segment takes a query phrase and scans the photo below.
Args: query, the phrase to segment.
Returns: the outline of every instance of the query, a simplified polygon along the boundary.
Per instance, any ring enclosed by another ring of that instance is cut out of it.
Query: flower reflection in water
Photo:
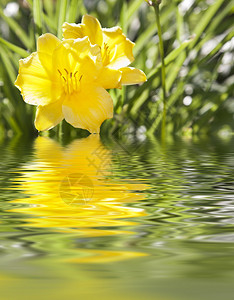
[[[138,224],[134,218],[146,215],[143,209],[126,205],[145,199],[144,191],[148,186],[139,181],[121,180],[112,179],[111,169],[111,152],[102,145],[98,135],[91,135],[87,138],[73,141],[70,145],[63,147],[53,140],[43,137],[38,137],[35,142],[35,153],[34,160],[21,171],[21,176],[18,180],[17,188],[30,197],[14,200],[18,205],[12,211],[29,215],[25,220],[28,227],[54,230],[63,240],[63,233],[74,235],[75,239],[119,235],[127,237],[136,233],[128,229]],[[79,262],[107,262],[147,255],[143,253],[116,249],[112,244],[114,250],[105,249],[92,245],[92,247],[76,247],[72,250],[72,254],[65,258],[66,261]]]

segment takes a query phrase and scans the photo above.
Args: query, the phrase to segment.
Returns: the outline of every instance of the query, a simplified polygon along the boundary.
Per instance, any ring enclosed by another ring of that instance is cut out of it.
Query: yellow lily
[[[141,70],[130,67],[126,67],[134,60],[133,52],[134,43],[127,39],[123,33],[121,28],[117,26],[110,28],[102,28],[101,25],[97,19],[89,15],[85,15],[82,19],[82,24],[70,24],[66,22],[63,25],[63,35],[65,39],[71,39],[82,38],[88,36],[90,41],[93,45],[96,44],[100,46],[101,50],[103,66],[109,69],[119,70],[121,73],[121,80],[120,85],[128,85],[141,83],[146,81],[146,76]]]
[[[68,122],[75,127],[87,129],[91,132],[99,132],[100,126],[104,120],[113,116],[113,103],[109,93],[104,89],[116,87],[119,83],[121,75],[119,71],[107,69],[103,69],[100,50],[97,45],[91,45],[87,37],[81,39],[61,41],[51,34],[48,33],[39,37],[37,44],[37,52],[32,53],[28,58],[20,60],[19,65],[19,74],[15,83],[21,92],[25,102],[38,106],[36,114],[35,127],[40,131],[47,130],[55,126],[64,118]]]
[[[97,34],[93,31],[92,35],[66,39],[61,41],[53,35],[48,33],[39,37],[37,43],[37,52],[35,52],[25,59],[21,59],[19,63],[19,74],[15,83],[16,87],[20,90],[25,102],[37,106],[35,125],[38,131],[49,130],[55,126],[64,119],[74,127],[86,129],[92,133],[99,133],[102,122],[107,119],[113,117],[113,102],[109,94],[105,89],[118,88],[123,84],[132,84],[142,82],[146,80],[145,74],[139,70],[125,67],[120,69],[107,65],[108,59],[104,57],[105,52],[101,49],[99,45],[94,43]],[[122,57],[126,62],[124,46],[116,51],[116,59],[121,62],[121,51],[123,51]],[[93,19],[99,22],[94,18],[85,15],[84,19]],[[106,55],[110,53],[106,46]],[[126,42],[129,46],[131,41]]]

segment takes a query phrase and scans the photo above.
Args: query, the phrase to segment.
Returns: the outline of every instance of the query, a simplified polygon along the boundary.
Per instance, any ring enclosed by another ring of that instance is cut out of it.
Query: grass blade
[[[197,26],[195,27],[194,31],[195,37],[193,42],[190,46],[190,48],[193,48],[194,46],[201,37],[201,36],[212,19],[218,10],[225,0],[218,0],[206,10]]]
[[[29,49],[31,48],[31,42],[27,35],[24,31],[14,19],[6,16],[5,15],[2,9],[0,7],[0,17],[7,23],[9,27],[14,33],[26,48]]]
[[[28,56],[30,54],[27,51],[22,48],[19,47],[5,40],[0,37],[0,43],[4,44],[9,49],[16,53],[17,53],[22,57],[24,58]]]
[[[154,21],[154,23],[149,26],[144,32],[143,31],[137,40],[136,39],[136,44],[134,48],[134,56],[136,57],[141,51],[152,37],[157,31],[157,26]],[[167,20],[171,18],[171,17],[174,13],[173,6],[170,6],[166,11],[162,11],[161,17],[160,20],[163,27],[164,25],[164,24]]]
[[[77,19],[77,15],[79,10],[78,7],[79,9],[79,1],[75,0],[71,0],[69,7],[67,20],[66,21],[70,23],[75,23]]]
[[[142,104],[147,100],[147,97],[142,97],[142,95],[144,91],[152,86],[152,83],[156,77],[161,67],[161,63],[157,65],[157,66],[147,77],[147,81],[141,86],[138,88],[135,94],[131,99],[128,105],[128,110],[131,114],[131,109],[133,112],[136,111],[136,107],[139,109]],[[174,49],[171,53],[166,56],[165,61],[165,65],[167,66],[177,58],[181,52],[185,50],[190,44],[192,41],[192,39],[190,39],[181,44],[178,48]],[[145,92],[144,95],[146,96]]]
[[[33,0],[33,15],[35,27],[36,39],[42,34],[42,1],[38,0]]]
[[[129,6],[128,10],[126,12],[126,26],[127,26],[131,23],[132,19],[132,18],[142,4],[143,1],[141,0],[134,0],[136,1],[132,1]]]
[[[58,3],[57,9],[58,8],[58,18],[57,35],[60,40],[62,37],[62,25],[65,21],[66,20],[67,4],[67,0],[60,0]]]
[[[13,84],[16,79],[16,73],[12,64],[10,60],[8,54],[7,56],[7,52],[2,46],[0,49],[0,55],[2,59],[3,65],[4,63],[5,68],[7,71],[10,79]]]

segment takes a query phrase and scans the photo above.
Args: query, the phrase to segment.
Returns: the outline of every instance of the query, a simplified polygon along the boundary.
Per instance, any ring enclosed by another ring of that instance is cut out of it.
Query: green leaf
[[[9,49],[16,53],[17,53],[22,57],[24,58],[28,56],[30,54],[27,51],[22,48],[19,47],[5,40],[0,37],[0,43],[4,44]]]
[[[33,0],[33,15],[35,27],[36,37],[37,39],[42,33],[42,1],[38,0]]]
[[[70,4],[69,5],[68,16],[66,21],[70,23],[75,23],[77,19],[77,17],[79,10],[79,1],[75,0],[71,0]]]
[[[10,28],[23,44],[27,49],[31,48],[31,42],[29,38],[28,37],[27,33],[25,32],[24,31],[14,19],[6,16],[5,15],[2,9],[0,7],[0,15],[3,20],[7,23]]]
[[[142,4],[144,2],[141,0],[133,0],[135,1],[131,1],[129,7],[127,11],[126,9],[126,23],[127,21],[126,26],[128,27],[132,20],[132,18]]]
[[[175,63],[171,66],[171,70],[167,70],[167,85],[168,91],[169,91],[177,77],[182,65],[183,65],[184,61],[186,58],[186,54],[185,52],[181,52]],[[153,120],[152,124],[149,130],[148,129],[149,134],[153,134],[157,128],[159,124],[159,117],[155,118],[158,113],[158,110],[156,109],[152,109],[152,112],[151,117]],[[167,110],[169,109],[172,104],[173,103],[174,103],[180,94],[184,92],[183,88],[179,87],[181,88],[177,88],[177,92],[175,93],[173,93],[173,97],[170,97],[167,102]],[[161,120],[163,116],[163,112],[161,112],[160,115],[160,120]],[[174,94],[176,94],[176,99],[174,98]],[[157,107],[159,103],[156,103]],[[162,99],[162,97],[159,98]]]
[[[151,25],[147,27],[147,29],[141,33],[141,34],[136,41],[136,44],[134,48],[134,56],[136,57],[145,46],[152,37],[157,31],[157,26],[153,18],[153,21]],[[162,26],[171,18],[174,13],[174,11],[173,6],[169,6],[169,7],[167,10],[163,11],[161,17],[160,16],[160,21]],[[175,31],[175,28],[174,29]]]
[[[225,0],[216,0],[215,3],[208,8],[200,19],[200,20],[194,30],[195,37],[193,42],[190,46],[190,48],[193,48],[194,46],[201,37],[201,36],[210,22],[211,22],[215,15],[218,10]]]
[[[120,16],[120,26],[125,34],[127,33],[128,26],[127,25],[127,14],[126,12],[128,11],[128,7],[126,2],[124,1],[122,1],[122,4]]]
[[[62,37],[62,24],[66,21],[67,5],[67,0],[62,0],[58,1],[57,8],[58,18],[57,35],[60,40]]]
[[[147,80],[143,85],[138,88],[135,94],[131,99],[129,102],[128,106],[128,110],[131,114],[131,110],[135,113],[146,100],[147,100],[146,93],[144,93],[145,97],[142,97],[142,93],[145,91],[143,90],[149,89],[152,87],[152,83],[158,74],[159,71],[161,67],[161,63],[159,63],[153,71],[147,76]],[[178,48],[175,49],[166,56],[165,61],[165,65],[167,66],[175,60],[179,55],[181,53],[185,50],[192,41],[192,39],[190,39],[181,44]],[[140,94],[141,96],[139,99]]]
[[[0,49],[0,54],[2,59],[3,65],[4,63],[5,68],[7,71],[12,83],[14,84],[14,83],[16,79],[16,73],[12,64],[11,59],[10,61],[8,54],[7,56],[7,52],[2,46]]]
[[[45,10],[48,17],[50,18],[54,18],[54,2],[52,1],[43,1],[44,7]]]

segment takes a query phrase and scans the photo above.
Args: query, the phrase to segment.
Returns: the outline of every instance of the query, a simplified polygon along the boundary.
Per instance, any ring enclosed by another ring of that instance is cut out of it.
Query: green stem
[[[154,7],[156,18],[157,27],[158,31],[159,43],[159,50],[161,58],[161,78],[163,94],[163,115],[165,119],[166,117],[166,79],[166,75],[164,57],[164,48],[163,43],[161,26],[160,21],[159,7],[159,3],[155,2],[153,2],[152,5]]]
[[[63,119],[58,125],[58,129],[57,134],[58,134],[58,138],[61,140],[63,133]]]

